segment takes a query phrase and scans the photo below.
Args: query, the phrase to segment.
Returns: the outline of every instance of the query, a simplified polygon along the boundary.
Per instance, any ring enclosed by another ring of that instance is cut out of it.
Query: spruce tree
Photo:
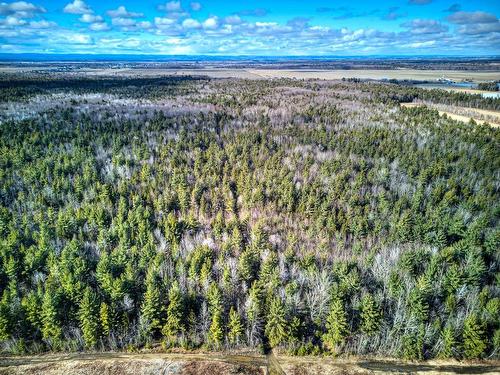
[[[104,302],[102,302],[100,306],[100,311],[99,311],[101,326],[101,330],[104,336],[109,336],[110,332],[111,333],[113,321],[112,323],[112,315],[110,311],[110,307]]]
[[[487,347],[487,342],[485,336],[484,328],[482,324],[479,320],[476,315],[472,314],[465,319],[464,324],[462,336],[463,344],[463,355],[465,359],[481,358],[483,355]]]
[[[267,322],[265,328],[265,333],[269,340],[271,347],[275,347],[283,343],[287,340],[288,332],[288,324],[286,316],[285,306],[282,301],[280,297],[274,297],[271,302],[269,312],[267,318]]]
[[[326,327],[326,333],[322,336],[324,345],[332,351],[335,352],[337,347],[342,344],[349,333],[349,328],[348,324],[345,310],[341,299],[335,297],[332,301],[329,314],[327,318]]]
[[[234,345],[239,345],[241,340],[243,336],[243,332],[244,328],[239,314],[234,307],[231,307],[229,315],[229,320],[228,327],[229,331],[228,334],[229,342]]]
[[[361,329],[364,333],[369,334],[373,334],[377,332],[379,328],[380,324],[381,316],[379,308],[371,294],[367,294],[363,296],[361,303]]]
[[[223,341],[224,334],[222,326],[222,315],[221,311],[217,310],[213,313],[211,323],[209,330],[209,340],[211,344],[218,348],[222,343],[222,339]]]
[[[56,293],[48,288],[44,294],[42,305],[42,324],[43,322],[42,333],[43,337],[52,341],[53,344],[57,344],[62,336],[62,330],[57,309],[58,298]]]
[[[82,331],[86,347],[90,348],[94,348],[98,342],[99,336],[99,321],[98,306],[96,297],[94,292],[88,286],[84,292],[83,298],[80,303],[79,313],[80,327]]]
[[[10,337],[12,329],[12,319],[11,315],[10,306],[9,292],[6,288],[3,293],[3,296],[0,302],[0,340],[6,340]]]
[[[146,331],[151,334],[155,334],[161,328],[162,318],[162,313],[163,307],[162,305],[160,289],[157,282],[155,272],[151,271],[147,273],[146,284],[146,291],[144,295],[144,299],[141,308],[142,317],[144,318],[148,325]]]
[[[454,357],[456,348],[458,343],[457,342],[454,330],[451,326],[447,326],[443,328],[440,334],[440,347],[438,353],[438,357],[443,359],[450,358]]]
[[[183,331],[183,324],[182,319],[184,311],[183,300],[180,288],[176,280],[172,285],[169,291],[168,298],[167,316],[166,321],[162,329],[162,334],[167,338],[172,340],[176,338],[179,333]]]

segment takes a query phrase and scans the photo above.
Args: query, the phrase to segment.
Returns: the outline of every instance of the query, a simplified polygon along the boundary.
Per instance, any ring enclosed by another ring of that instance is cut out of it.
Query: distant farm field
[[[364,70],[305,70],[249,69],[248,72],[266,78],[286,78],[309,79],[309,78],[334,80],[345,78],[374,79],[378,79],[419,80],[436,80],[443,77],[453,80],[462,80],[469,79],[475,81],[487,81],[500,79],[500,72],[496,71],[467,71],[445,70],[422,70],[412,69]]]
[[[338,80],[344,78],[372,79],[376,80],[387,79],[433,81],[443,77],[456,81],[467,80],[478,82],[500,80],[500,71],[425,70],[413,69],[334,69],[330,70],[322,69],[265,69],[235,68],[195,68],[191,69],[163,68],[85,68],[76,70],[80,74],[95,76],[141,76],[148,77],[177,75],[186,76],[207,76],[211,78],[236,78],[255,79],[278,78],[313,79]],[[54,71],[54,66],[0,66],[0,73],[16,73],[42,71]]]
[[[464,107],[459,107],[447,106],[447,110],[443,110],[442,106],[437,105],[428,103],[402,103],[401,105],[408,108],[411,107],[415,107],[425,105],[430,108],[437,109],[440,115],[446,114],[451,119],[467,123],[472,119],[478,124],[482,124],[487,123],[493,127],[500,127],[500,112],[496,111],[479,109],[475,109]]]

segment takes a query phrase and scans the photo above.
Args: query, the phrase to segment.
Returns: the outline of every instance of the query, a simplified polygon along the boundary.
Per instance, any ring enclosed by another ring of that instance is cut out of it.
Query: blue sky
[[[28,1],[0,2],[0,53],[78,53],[101,54],[222,55],[439,55],[500,55],[500,0],[402,0],[398,1],[290,0],[256,0],[252,1],[224,0],[171,1],[125,0],[112,1],[94,0],[36,0]]]

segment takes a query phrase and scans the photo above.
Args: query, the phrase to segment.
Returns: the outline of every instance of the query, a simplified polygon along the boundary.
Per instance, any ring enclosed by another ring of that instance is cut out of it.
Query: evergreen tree
[[[142,317],[148,325],[146,329],[148,333],[152,333],[154,334],[161,329],[163,304],[162,306],[160,289],[157,282],[155,272],[151,271],[147,273],[146,284],[146,291],[144,295],[144,299],[141,308]]]
[[[464,358],[470,359],[477,358],[481,358],[484,354],[487,347],[487,341],[486,341],[484,328],[482,324],[479,320],[476,315],[470,315],[465,319],[462,336],[463,346],[463,352]]]
[[[265,328],[265,333],[269,340],[271,347],[275,347],[286,342],[288,335],[288,324],[286,316],[285,306],[282,301],[280,297],[274,297],[271,302],[268,315],[267,316],[267,322]]]
[[[84,291],[83,297],[80,303],[79,314],[80,327],[82,331],[86,347],[90,348],[94,348],[98,342],[99,334],[99,323],[98,306],[96,297],[94,292],[88,287]]]
[[[211,323],[209,330],[209,340],[214,346],[218,348],[222,343],[223,338],[224,334],[222,326],[222,315],[221,311],[217,310],[213,313]]]
[[[372,334],[377,332],[379,328],[380,324],[381,316],[379,308],[371,294],[365,294],[362,299],[361,304],[361,329],[364,333],[368,334]]]
[[[180,288],[176,280],[172,285],[169,291],[168,298],[167,316],[166,321],[162,329],[162,334],[167,338],[172,340],[176,338],[179,333],[183,332],[184,328],[183,325],[183,321],[184,307],[183,300]]]
[[[228,328],[229,330],[228,334],[229,342],[234,345],[239,345],[241,340],[243,336],[244,328],[239,314],[234,307],[231,307],[229,315],[229,319]]]
[[[57,344],[62,337],[62,331],[57,308],[58,302],[57,294],[52,290],[48,288],[44,294],[42,305],[42,325],[43,323],[42,332],[43,338],[51,340],[52,344]]]
[[[456,338],[453,328],[451,326],[447,326],[440,332],[440,347],[438,353],[438,358],[451,358],[455,356],[455,351],[458,344]]]
[[[0,302],[0,340],[6,340],[10,337],[12,330],[12,319],[11,315],[10,306],[9,290],[5,289],[3,293],[3,296]]]
[[[323,336],[323,341],[324,345],[332,351],[335,352],[338,346],[342,344],[349,333],[349,328],[348,324],[345,310],[341,299],[335,297],[332,301],[329,314],[327,318],[326,327],[326,332]]]
[[[110,311],[110,307],[104,302],[102,302],[100,306],[100,311],[99,311],[101,326],[101,330],[104,336],[109,336],[111,332],[113,323],[112,320],[112,314]]]

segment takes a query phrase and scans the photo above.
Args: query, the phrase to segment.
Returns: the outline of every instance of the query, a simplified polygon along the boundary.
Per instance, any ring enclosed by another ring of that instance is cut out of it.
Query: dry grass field
[[[370,69],[356,70],[292,70],[270,69],[249,69],[248,72],[264,78],[285,78],[308,79],[323,79],[332,80],[346,78],[373,79],[378,80],[378,79],[421,80],[436,80],[442,77],[458,81],[468,79],[478,82],[485,81],[496,80],[500,79],[500,72],[496,71],[466,71],[444,70],[428,70],[406,69],[390,69],[384,70],[380,69],[368,70]]]
[[[259,374],[278,375],[311,375],[315,374],[336,375],[355,375],[395,373],[404,374],[498,374],[500,370],[497,362],[488,362],[466,363],[455,361],[433,361],[416,363],[390,360],[357,358],[342,359],[319,357],[293,357],[271,354],[267,356],[259,355],[197,354],[127,353],[81,353],[79,354],[55,354],[35,356],[5,357],[0,359],[0,374],[37,374],[62,375],[70,374],[87,375],[100,373],[111,374],[177,374],[181,375],[198,374],[234,374],[255,375]]]
[[[91,68],[83,67],[71,72],[75,74],[94,76],[113,76],[122,77],[126,76],[147,77],[153,77],[178,75],[183,76],[207,76],[213,78],[234,78],[257,79],[280,78],[337,80],[344,78],[372,79],[376,80],[385,79],[432,81],[444,77],[455,81],[470,80],[477,82],[500,80],[500,71],[476,71],[442,70],[395,69],[284,69],[218,68],[183,69],[169,68],[158,68],[152,67],[147,69],[139,68]],[[13,73],[50,72],[55,70],[54,65],[40,66],[20,66],[0,65],[0,73]]]
[[[481,124],[487,123],[493,127],[500,127],[500,112],[488,110],[476,109],[461,107],[455,107],[447,106],[447,110],[443,110],[442,106],[437,105],[432,103],[401,103],[402,106],[407,107],[426,106],[430,108],[437,109],[440,115],[444,115],[446,114],[449,118],[466,123],[473,119],[476,123]]]

